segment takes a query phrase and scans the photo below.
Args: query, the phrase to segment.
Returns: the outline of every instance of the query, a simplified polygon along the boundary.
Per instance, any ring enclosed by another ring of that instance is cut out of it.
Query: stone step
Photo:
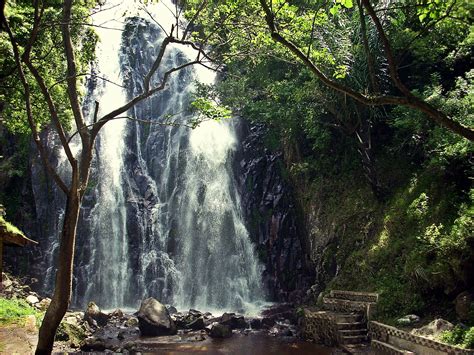
[[[379,295],[376,293],[362,292],[358,292],[338,290],[333,290],[329,293],[328,297],[353,301],[376,303],[378,300]]]
[[[352,301],[343,299],[324,297],[323,300],[323,307],[328,310],[346,312],[351,311],[366,312],[368,306],[374,307],[376,303],[368,302]]]
[[[376,340],[372,340],[371,343],[371,347],[377,354],[392,355],[404,354],[407,355],[416,355],[416,353],[408,350],[402,349],[399,348],[387,343],[380,341]]]
[[[338,323],[362,323],[363,319],[363,315],[360,313],[335,313],[336,321]]]
[[[341,323],[336,323],[337,329],[340,330],[351,330],[366,329],[367,326],[366,322],[339,322]]]
[[[360,329],[342,330],[338,330],[339,335],[344,336],[352,336],[363,335],[367,336],[368,332],[368,330],[364,328]]]
[[[341,339],[341,344],[358,344],[363,343],[368,341],[368,336],[366,335],[352,335],[348,336],[343,336],[339,339]]]

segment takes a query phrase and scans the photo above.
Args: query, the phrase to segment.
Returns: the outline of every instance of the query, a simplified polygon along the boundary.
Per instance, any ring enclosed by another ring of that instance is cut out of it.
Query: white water
[[[105,308],[134,307],[144,298],[150,296],[184,309],[192,307],[204,310],[238,310],[250,312],[265,298],[261,283],[262,270],[242,219],[239,197],[233,175],[233,154],[238,143],[232,122],[205,122],[195,129],[145,124],[120,118],[106,124],[97,140],[95,170],[91,177],[90,187],[91,205],[84,208],[76,274],[77,287],[76,304],[82,306],[92,300]],[[94,91],[87,96],[85,110],[91,123],[95,100],[99,102],[99,117],[124,103],[130,97],[141,92],[143,77],[158,52],[163,36],[155,20],[167,31],[175,21],[172,12],[174,5],[168,0],[148,6],[146,12],[138,1],[106,1],[102,9],[93,15],[93,21],[100,39],[97,51],[97,75],[108,80],[97,79]],[[169,113],[177,123],[185,123],[194,117],[189,111],[189,102],[194,79],[211,84],[215,74],[202,66],[171,75],[167,90],[126,113],[136,118],[160,121]],[[175,45],[169,47],[160,73],[195,57],[195,50]],[[162,74],[158,74],[151,83],[158,83]],[[126,78],[127,88],[120,87]],[[130,37],[122,39],[122,32]]]

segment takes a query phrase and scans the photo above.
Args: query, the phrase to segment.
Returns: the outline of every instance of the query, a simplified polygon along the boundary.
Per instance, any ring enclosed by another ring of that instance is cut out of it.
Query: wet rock
[[[261,319],[255,318],[250,320],[250,327],[255,330],[261,329],[262,327],[262,323]]]
[[[177,311],[176,307],[172,306],[167,306],[168,311],[170,315],[172,315],[178,313],[178,309]]]
[[[205,328],[205,325],[203,317],[200,317],[191,322],[192,323],[187,324],[187,328],[189,328],[193,330],[201,330]]]
[[[199,311],[194,309],[190,309],[188,313],[190,315],[197,318],[197,317],[201,317],[202,315],[203,314]]]
[[[89,323],[89,325],[93,326],[97,326],[101,327],[106,325],[109,319],[109,315],[101,311],[99,307],[93,302],[89,302],[87,309],[84,316],[84,320]]]
[[[176,326],[168,311],[165,306],[155,299],[153,298],[150,298],[143,300],[138,313],[139,328],[142,335],[149,336],[172,335],[177,333]]]
[[[275,321],[283,321],[288,320],[292,323],[297,323],[297,317],[295,308],[293,303],[283,303],[281,304],[277,304],[270,307],[262,311],[262,315],[264,318],[272,319]]]
[[[232,331],[230,327],[226,325],[218,323],[216,323],[211,326],[209,336],[213,338],[228,338],[232,336]]]
[[[39,301],[38,297],[37,297],[33,295],[30,295],[26,297],[26,301],[31,305],[35,305],[35,304],[39,303]]]
[[[226,325],[227,325],[232,329],[242,329],[247,328],[247,324],[243,316],[236,315],[233,313],[225,313],[221,316],[220,323]]]
[[[261,319],[261,324],[263,328],[270,328],[276,323],[274,319],[272,318],[265,317]]]
[[[404,326],[411,325],[420,321],[420,317],[416,315],[412,314],[410,314],[396,320],[399,325],[406,325]]]
[[[208,318],[205,318],[205,322],[206,326],[209,326],[213,324],[214,323],[219,323],[221,321],[221,317],[212,317]]]
[[[454,329],[454,325],[446,320],[440,319],[436,319],[427,325],[417,329],[413,329],[410,333],[417,335],[434,339],[441,335],[444,331],[448,331]]]
[[[192,319],[188,319],[182,314],[178,312],[177,314],[172,315],[172,319],[173,319],[177,327],[178,328],[183,329],[187,327],[187,323],[188,324],[194,320],[192,317]]]
[[[81,350],[90,352],[91,351],[99,351],[101,352],[106,350],[106,345],[104,341],[103,340],[93,336],[93,337],[86,338],[83,345],[81,346]]]
[[[456,297],[455,302],[455,307],[456,313],[460,321],[468,321],[470,318],[470,313],[472,308],[473,300],[473,296],[470,292],[466,291],[461,293]]]
[[[118,335],[117,336],[118,339],[120,340],[124,340],[126,338],[127,332],[125,331],[119,331]]]
[[[122,310],[121,309],[117,309],[110,313],[109,316],[110,318],[114,318],[120,320],[124,318],[124,314]]]
[[[131,317],[125,322],[125,326],[128,327],[137,327],[139,323],[138,319],[134,317]]]

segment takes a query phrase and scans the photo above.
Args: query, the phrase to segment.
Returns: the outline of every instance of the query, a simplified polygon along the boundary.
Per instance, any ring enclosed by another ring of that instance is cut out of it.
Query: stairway
[[[323,309],[333,312],[336,320],[337,338],[338,344],[347,352],[351,354],[365,354],[369,353],[369,345],[368,328],[367,323],[374,311],[378,296],[378,294],[346,291],[332,290],[327,296],[323,298]]]

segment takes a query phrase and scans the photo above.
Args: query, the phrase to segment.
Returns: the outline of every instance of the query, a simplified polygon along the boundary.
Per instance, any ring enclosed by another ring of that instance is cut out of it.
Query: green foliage
[[[231,118],[231,110],[224,106],[219,105],[212,101],[206,98],[202,97],[198,97],[193,101],[191,102],[191,106],[194,112],[199,114],[191,124],[194,129],[197,125],[204,120],[211,120],[218,121]]]
[[[66,64],[60,27],[56,25],[42,25],[32,49],[31,54],[32,62],[42,76],[56,105],[59,117],[64,126],[69,129],[71,124],[72,114],[69,106],[65,83]],[[2,113],[4,126],[11,132],[17,134],[28,134],[30,129],[26,119],[26,115],[23,88],[16,72],[12,46],[6,32],[2,31],[0,35],[0,77],[2,78],[0,88],[0,100],[5,106]],[[92,29],[82,25],[85,19],[89,19],[89,9],[95,2],[87,1],[74,6],[71,32],[73,41],[77,49],[76,61],[79,73],[89,72],[89,63],[94,60],[95,46],[97,42],[97,36]],[[33,27],[34,11],[31,2],[27,1],[6,2],[5,14],[22,54],[28,42]],[[31,89],[31,93],[33,116],[38,129],[40,130],[50,123],[50,114],[44,98],[33,76],[24,64],[24,70]],[[62,2],[47,1],[42,21],[46,24],[59,24],[62,20]]]
[[[41,318],[43,314],[32,307],[24,300],[0,298],[0,324],[13,324],[11,323],[19,324],[23,324],[26,316],[33,315],[37,318],[37,322]]]
[[[468,328],[458,325],[452,330],[443,332],[440,338],[441,341],[449,344],[458,346],[462,348],[470,349],[474,349],[474,327]]]

